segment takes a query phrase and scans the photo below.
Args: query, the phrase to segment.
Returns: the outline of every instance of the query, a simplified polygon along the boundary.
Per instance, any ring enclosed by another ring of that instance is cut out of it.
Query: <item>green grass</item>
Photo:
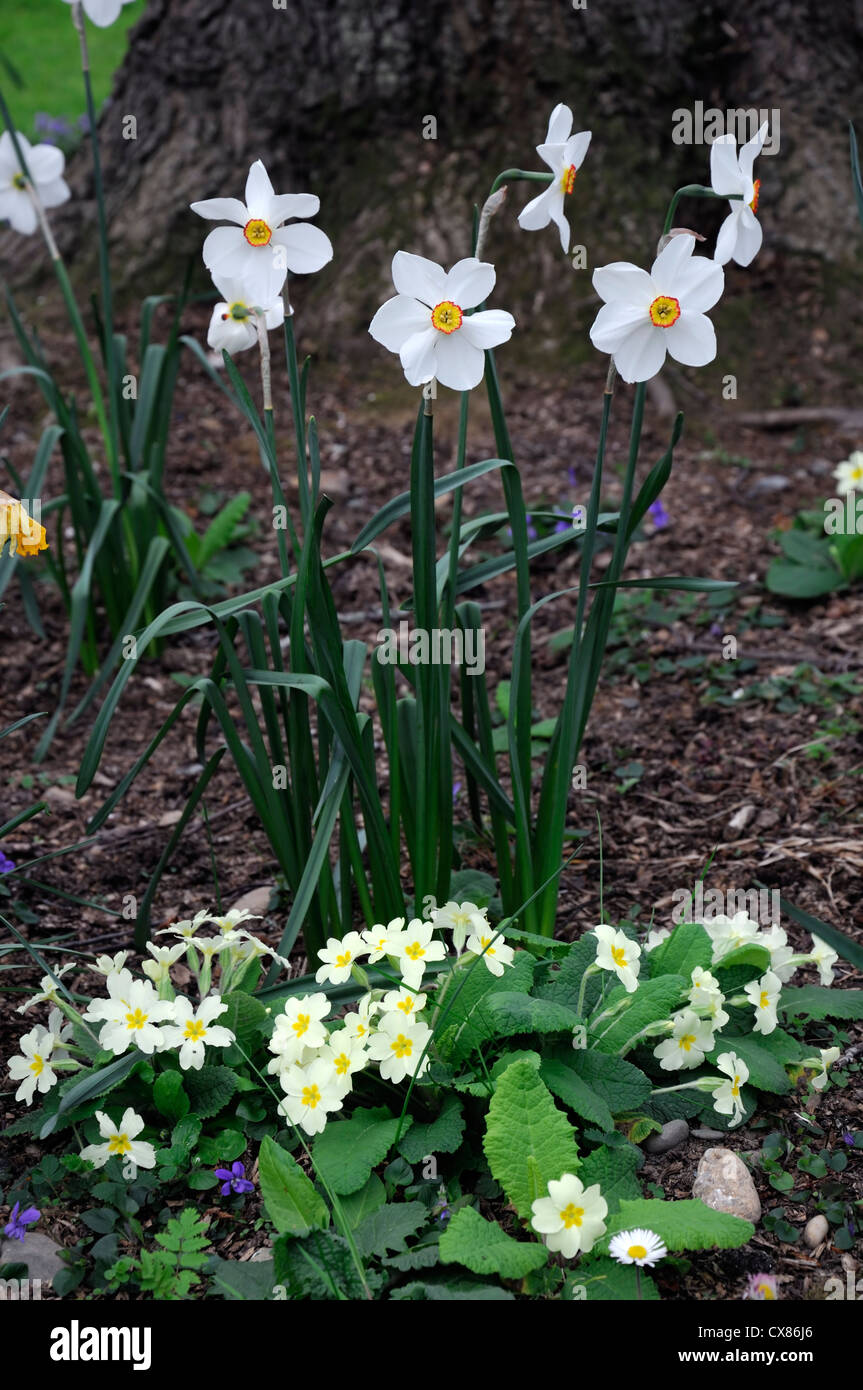
[[[0,69],[0,83],[16,125],[29,138],[34,139],[34,118],[39,111],[74,124],[85,110],[78,37],[72,22],[72,8],[61,0],[2,0],[0,7],[0,53],[17,71],[23,85],[17,87],[5,69]],[[116,24],[101,30],[88,22],[87,33],[95,100],[98,108],[110,93],[113,75],[123,58],[127,47],[127,31],[144,13],[146,0],[125,5]]]

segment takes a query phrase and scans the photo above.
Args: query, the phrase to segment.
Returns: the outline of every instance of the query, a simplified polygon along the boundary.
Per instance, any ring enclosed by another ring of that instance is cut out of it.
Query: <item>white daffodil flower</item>
[[[611,355],[618,373],[627,383],[644,382],[659,373],[668,352],[677,361],[688,366],[703,366],[716,358],[715,328],[704,312],[714,306],[723,292],[724,276],[721,266],[705,257],[694,257],[695,237],[687,232],[674,235],[656,258],[649,274],[631,263],[617,262],[595,270],[592,283],[604,302],[590,330],[591,341],[598,350]]]
[[[375,964],[384,957],[390,955],[397,956],[399,952],[398,944],[404,933],[405,919],[401,917],[390,921],[388,925],[377,925],[365,930],[361,933],[362,940],[368,952],[368,964]]]
[[[744,986],[744,993],[755,1009],[754,1032],[767,1035],[777,1027],[777,1006],[781,990],[781,980],[769,969],[758,981],[752,981]]]
[[[292,1065],[280,1073],[280,1082],[287,1098],[280,1103],[279,1108],[294,1124],[300,1126],[307,1134],[312,1135],[322,1132],[326,1124],[328,1114],[341,1109],[345,1093],[339,1076],[331,1060],[319,1056],[307,1066]]]
[[[427,995],[420,993],[416,993],[404,988],[387,992],[380,1002],[381,1013],[397,1013],[408,1019],[415,1019],[425,1006]]]
[[[841,1050],[838,1046],[820,1050],[820,1057],[812,1057],[804,1058],[800,1064],[804,1067],[816,1069],[818,1074],[811,1079],[811,1086],[817,1091],[823,1090],[827,1084],[828,1076],[828,1069],[838,1060]]]
[[[283,1013],[276,1018],[273,1032],[268,1049],[282,1059],[282,1067],[299,1062],[304,1048],[319,1048],[327,1042],[328,1033],[322,1021],[330,1013],[330,1003],[323,992],[286,1000]]]
[[[453,934],[453,947],[455,952],[460,955],[464,949],[468,935],[478,936],[489,929],[486,911],[471,902],[457,903],[449,900],[443,907],[434,909],[431,916],[434,927],[439,930],[451,930]]]
[[[121,951],[112,956],[108,955],[101,955],[96,958],[92,968],[98,973],[108,976],[123,969],[126,961],[131,955],[131,951]]]
[[[759,129],[754,137],[742,146],[738,155],[734,135],[719,136],[711,145],[710,161],[711,169],[711,187],[720,197],[738,193],[743,197],[730,202],[730,212],[720,228],[713,259],[722,266],[731,259],[744,268],[751,263],[761,246],[763,233],[756,216],[760,193],[760,179],[753,180],[753,164],[763,146],[768,127],[766,121]]]
[[[105,28],[114,23],[120,15],[123,5],[133,3],[135,0],[82,0],[84,13],[91,22],[98,27]],[[74,4],[76,0],[64,0],[69,4]]]
[[[531,1223],[534,1230],[545,1237],[545,1243],[550,1250],[572,1259],[578,1253],[588,1253],[606,1231],[605,1218],[608,1213],[607,1201],[602,1197],[599,1183],[585,1189],[579,1177],[564,1173],[560,1179],[548,1181],[548,1196],[533,1201]]]
[[[234,1033],[225,1027],[213,1024],[213,1020],[227,1011],[228,1005],[217,995],[211,995],[204,999],[195,1011],[190,999],[181,996],[176,999],[173,1006],[175,1021],[162,1029],[163,1047],[179,1047],[179,1062],[182,1070],[200,1070],[205,1061],[205,1049],[210,1046],[225,1047],[236,1041]]]
[[[135,1136],[144,1128],[144,1120],[130,1107],[124,1111],[118,1126],[103,1112],[95,1112],[100,1134],[106,1143],[98,1145],[89,1145],[81,1151],[81,1157],[91,1162],[97,1168],[104,1166],[111,1157],[126,1158],[139,1168],[153,1168],[156,1164],[155,1148],[150,1142],[136,1140]]]
[[[810,955],[810,960],[817,966],[822,985],[829,986],[833,983],[834,975],[833,967],[838,959],[838,953],[817,936],[811,933],[813,949]]]
[[[32,1007],[42,1002],[58,1003],[58,992],[55,979],[47,975],[41,978],[40,991],[16,1008],[16,1012],[23,1013],[27,1011]],[[63,975],[75,967],[75,962],[68,962],[54,972],[56,980],[61,979]]]
[[[264,164],[258,159],[250,168],[245,187],[245,203],[235,198],[217,198],[191,203],[191,210],[207,220],[226,220],[236,225],[216,228],[207,236],[203,250],[204,262],[216,281],[223,278],[240,281],[245,287],[245,293],[261,308],[271,308],[280,296],[288,272],[306,274],[318,271],[332,259],[333,249],[329,238],[318,228],[300,220],[284,225],[290,219],[307,219],[316,215],[320,207],[319,197],[309,194],[275,194]]]
[[[373,999],[371,994],[365,994],[358,1003],[356,1012],[348,1012],[341,1020],[343,1028],[347,1030],[350,1036],[365,1047],[372,1032],[372,1019],[379,1010],[381,1006],[380,1002]]]
[[[514,950],[501,935],[496,937],[491,927],[486,925],[485,930],[470,935],[466,942],[466,950],[471,953],[480,956],[490,972],[498,977],[503,975],[505,967],[513,965]]]
[[[749,1079],[749,1072],[746,1064],[731,1051],[718,1055],[716,1067],[730,1079],[720,1083],[712,1093],[715,1111],[719,1114],[733,1116],[731,1127],[735,1126],[743,1120],[745,1112],[740,1091]]]
[[[793,948],[787,945],[787,933],[777,925],[773,925],[769,931],[762,932],[757,940],[757,944],[764,946],[770,954],[770,970],[784,983],[790,981],[797,969]]]
[[[0,137],[0,221],[7,219],[14,230],[28,236],[36,231],[38,223],[35,207],[28,190],[28,183],[17,157],[10,133],[5,130]],[[63,177],[65,157],[58,147],[44,143],[34,146],[18,132],[18,142],[39,199],[45,208],[58,206],[71,198],[70,190]]]
[[[171,946],[157,946],[147,942],[146,949],[154,959],[142,963],[142,971],[158,987],[170,978],[170,967],[187,951],[187,945],[185,941],[180,941]]]
[[[426,967],[432,961],[444,959],[446,955],[446,949],[443,943],[432,939],[434,928],[433,923],[416,919],[412,919],[401,938],[396,943],[398,950],[398,968],[406,987],[411,990],[419,990]]]
[[[485,367],[485,351],[508,341],[516,322],[510,313],[500,310],[485,310],[470,315],[468,311],[488,299],[496,279],[494,267],[471,256],[460,261],[447,273],[440,265],[422,257],[400,251],[395,254],[392,265],[392,277],[397,294],[380,306],[369,327],[369,334],[391,352],[398,354],[408,382],[415,387],[434,380],[456,391],[472,390],[482,379]]]
[[[863,451],[852,451],[848,459],[839,463],[832,474],[837,480],[837,492],[841,497],[859,488],[863,489]]]
[[[11,1080],[21,1082],[14,1099],[31,1105],[36,1091],[43,1095],[56,1084],[58,1078],[51,1065],[51,1056],[55,1043],[55,1035],[42,1025],[38,1025],[20,1038],[20,1054],[9,1058],[7,1064]]]
[[[421,1056],[432,1035],[431,1029],[424,1023],[402,1018],[396,1013],[382,1015],[368,1046],[368,1056],[379,1063],[381,1077],[397,1084],[407,1076],[423,1076],[429,1064],[429,1055]]]
[[[653,1267],[657,1261],[668,1255],[667,1247],[657,1234],[644,1228],[636,1228],[631,1230],[621,1232],[612,1237],[609,1243],[609,1254],[621,1264],[633,1264],[640,1267],[647,1266]]]
[[[358,931],[347,932],[341,940],[334,938],[328,939],[327,946],[318,951],[318,958],[323,962],[316,972],[316,980],[319,984],[325,981],[334,984],[344,984],[351,976],[353,967],[368,951],[368,946]]]
[[[369,1059],[366,1050],[361,1041],[351,1034],[347,1028],[341,1028],[330,1035],[328,1042],[321,1050],[319,1056],[333,1066],[344,1096],[348,1094],[352,1087],[352,1075],[366,1066]]]
[[[546,227],[551,220],[558,226],[563,253],[568,253],[570,242],[570,229],[565,210],[567,198],[573,193],[577,174],[586,156],[591,139],[591,131],[585,131],[572,135],[573,115],[569,107],[561,103],[554,108],[550,118],[545,142],[536,148],[539,156],[552,172],[552,181],[544,191],[528,203],[518,216],[519,225],[526,230],[538,230]]]
[[[726,955],[741,946],[755,943],[761,934],[759,924],[749,918],[745,910],[740,910],[732,919],[723,913],[701,922],[711,939],[713,946],[712,964],[716,964]]]
[[[658,1045],[653,1052],[663,1070],[693,1069],[702,1063],[706,1054],[714,1048],[713,1028],[710,1021],[701,1019],[689,1008],[674,1016],[672,1036]]]
[[[637,987],[640,964],[641,948],[622,932],[606,924],[600,924],[592,930],[597,939],[596,965],[601,969],[613,971],[629,993],[634,993]]]
[[[164,1046],[164,1036],[157,1025],[171,1020],[174,1016],[175,1002],[160,1000],[150,981],[133,980],[124,998],[113,998],[107,1001],[92,1001],[100,1007],[98,1012],[93,1012],[93,1005],[85,1016],[101,1020],[103,1024],[99,1036],[100,1045],[119,1056],[131,1045],[137,1046],[141,1052],[149,1055]],[[116,982],[115,988],[127,989],[120,977],[129,972],[119,972],[107,979],[108,990]]]

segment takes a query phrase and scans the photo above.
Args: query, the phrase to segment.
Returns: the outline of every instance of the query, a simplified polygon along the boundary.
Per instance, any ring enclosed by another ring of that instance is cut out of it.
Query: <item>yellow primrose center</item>
[[[461,327],[463,319],[463,312],[461,308],[451,301],[441,301],[432,311],[431,320],[434,327],[445,334],[450,334]]]
[[[564,195],[568,195],[572,193],[576,178],[577,171],[575,165],[570,165],[563,171],[560,181],[560,188]]]
[[[350,1056],[344,1052],[334,1059],[334,1065],[337,1072],[342,1075],[347,1074],[350,1068]]]
[[[405,954],[415,961],[425,956],[425,949],[420,942],[416,941],[405,948]]]
[[[413,1041],[400,1033],[395,1040],[391,1043],[391,1050],[395,1053],[398,1058],[409,1057],[412,1055],[413,1047]]]
[[[680,317],[681,311],[679,302],[676,298],[665,295],[660,295],[653,300],[649,308],[650,319],[654,325],[664,328],[672,326]]]
[[[255,247],[262,247],[267,245],[271,240],[273,233],[268,223],[262,219],[252,219],[244,225],[243,234],[249,244]]]
[[[298,1037],[303,1035],[308,1029],[310,1025],[310,1014],[298,1014],[297,1019],[293,1022],[292,1027]]]
[[[201,1041],[206,1035],[206,1029],[204,1025],[201,1021],[193,1020],[189,1020],[186,1025],[184,1033],[184,1039],[192,1041]]]
[[[852,482],[858,482],[863,481],[863,464],[853,467],[849,472],[849,477]],[[817,963],[818,957],[813,955],[813,958]]]
[[[480,939],[480,944],[484,949],[487,948],[486,954],[490,955],[495,954],[495,948],[488,945],[492,938],[488,936],[482,936]]]
[[[680,1038],[679,1043],[680,1048],[688,1053],[695,1041],[695,1035],[686,1035]]]
[[[124,1154],[131,1152],[131,1143],[128,1137],[125,1133],[111,1135],[108,1142],[109,1154]]]
[[[769,996],[767,991],[762,991],[760,996],[759,1007],[764,1008],[769,1008]]]
[[[365,1035],[366,1031],[366,1026],[359,1022],[356,1026],[355,1032],[357,1037],[361,1037]]]
[[[350,965],[352,958],[350,951],[346,951],[341,955],[337,955],[335,963],[336,967],[344,968]]]
[[[732,1083],[731,1092],[732,1095],[736,1100],[739,1096],[739,1076],[735,1075]]]
[[[625,955],[625,949],[622,947],[611,947],[611,954],[615,963],[619,968],[623,968],[627,966],[627,961]]]
[[[566,1229],[570,1229],[573,1225],[577,1227],[581,1227],[584,1213],[584,1208],[576,1207],[573,1203],[569,1203],[566,1208],[560,1211],[559,1215]]]
[[[757,178],[754,182],[754,192],[753,197],[749,204],[749,206],[754,213],[757,213],[760,197],[761,180]]]
[[[41,1074],[44,1069],[44,1059],[38,1054],[33,1054],[33,1059],[30,1065],[30,1070],[37,1076],[41,1075]]]
[[[414,1001],[413,997],[409,997],[400,1001],[399,1001],[396,1007],[406,1015],[411,1013],[414,1007]]]
[[[128,1030],[133,1031],[140,1030],[145,1026],[148,1017],[140,1008],[132,1012],[127,1013],[126,1017]]]
[[[642,1245],[634,1244],[628,1248],[627,1254],[633,1259],[643,1259],[647,1257],[647,1249]]]
[[[0,489],[0,552],[2,552],[7,542],[11,542],[10,553],[31,556],[48,547],[45,529],[30,517],[26,509],[19,501]]]
[[[25,192],[27,185],[25,176],[21,172],[17,172],[12,179],[12,187]]]
[[[315,1109],[322,1099],[321,1093],[317,1085],[313,1084],[312,1085],[304,1087],[301,1094],[301,1098],[304,1104],[310,1108]]]

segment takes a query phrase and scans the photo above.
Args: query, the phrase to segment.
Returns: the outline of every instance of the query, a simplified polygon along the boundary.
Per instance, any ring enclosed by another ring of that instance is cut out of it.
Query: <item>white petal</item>
[[[215,305],[208,330],[207,341],[210,348],[218,352],[225,350],[232,355],[237,352],[253,347],[257,339],[256,331],[251,322],[234,320],[228,313],[229,306],[226,302]]]
[[[0,194],[0,218],[6,218],[16,232],[29,235],[35,232],[37,227],[37,220],[34,207],[29,197],[24,191],[12,190],[5,193]]]
[[[250,220],[250,215],[244,203],[235,198],[214,198],[207,200],[199,201],[190,205],[192,211],[203,218],[209,220],[227,220],[235,223],[242,227]]]
[[[564,144],[569,137],[573,122],[573,113],[567,105],[560,103],[552,111],[549,121],[545,144]]]
[[[676,296],[676,286],[681,273],[691,257],[695,244],[694,236],[687,234],[672,236],[670,241],[655,260],[650,273],[657,294]]]
[[[84,0],[84,9],[89,19],[98,27],[107,27],[116,21],[121,11],[123,0]]]
[[[251,166],[247,177],[245,189],[245,200],[249,217],[262,219],[271,222],[275,194],[271,181],[261,160],[256,160]]]
[[[642,305],[613,302],[603,306],[599,311],[590,331],[591,342],[600,351],[613,354],[629,335],[639,327],[646,324],[651,327],[646,307]]]
[[[320,208],[320,200],[316,195],[306,194],[274,195],[271,206],[272,225],[277,226],[291,218],[307,219],[315,216]]]
[[[384,303],[375,315],[369,327],[370,335],[390,351],[398,353],[408,338],[430,327],[430,315],[429,308],[414,298],[406,295],[397,295]]]
[[[464,309],[473,308],[488,298],[494,287],[496,276],[494,266],[488,263],[478,261],[475,257],[470,257],[457,262],[448,273],[445,281],[444,298],[451,300]]]
[[[411,385],[418,386],[431,380],[435,373],[437,339],[442,336],[429,324],[425,329],[414,334],[405,341],[399,351],[400,359],[408,381]],[[401,972],[404,979],[408,981],[409,968],[406,962],[401,962]],[[409,983],[411,988],[417,988],[422,976],[422,963],[419,962],[419,977],[414,984],[412,978]],[[415,972],[410,968],[411,978]]]
[[[640,305],[646,309],[655,297],[652,280],[646,271],[630,263],[619,262],[595,269],[593,274],[592,283],[597,292],[607,303],[620,302]]]
[[[710,146],[711,186],[714,192],[725,195],[742,192],[744,180],[739,167],[736,149],[736,141],[732,135],[719,136]]]
[[[677,322],[667,329],[659,331],[665,332],[668,351],[674,359],[688,366],[702,366],[714,359],[717,351],[715,332],[712,322],[702,313],[682,313]]]
[[[71,196],[71,190],[63,178],[58,178],[38,185],[38,191],[43,204],[47,208],[52,208],[67,202]]]
[[[119,1127],[119,1131],[126,1134],[130,1139],[134,1138],[144,1127],[144,1122],[142,1118],[138,1116],[132,1107],[127,1107],[123,1114]]]
[[[482,350],[495,347],[509,340],[515,324],[513,316],[505,310],[487,310],[465,317],[460,331],[472,345]]]
[[[571,136],[567,141],[564,148],[563,159],[565,168],[573,164],[577,171],[581,166],[586,156],[591,140],[592,133],[588,130]]]
[[[746,208],[743,214],[738,220],[737,239],[733,257],[737,264],[744,267],[750,264],[761,247],[763,234],[761,226],[751,209]]]
[[[460,330],[448,335],[440,334],[437,346],[435,375],[441,384],[457,391],[471,390],[479,384],[483,377],[485,365],[484,352],[473,344]],[[413,988],[419,987],[420,977]]]
[[[327,235],[317,227],[306,223],[294,223],[289,226],[280,228],[273,234],[273,243],[285,248],[287,260],[287,269],[294,274],[307,274],[316,272],[333,259],[333,247]]]
[[[432,308],[446,298],[446,274],[441,266],[431,260],[398,250],[393,259],[392,276],[397,293],[416,299]]]
[[[564,195],[560,193],[559,200],[551,203],[550,215],[551,219],[559,228],[561,244],[564,254],[568,253],[570,241],[570,228],[565,213]]]
[[[141,1168],[152,1168],[156,1166],[156,1160],[154,1146],[146,1141],[131,1143],[129,1157],[134,1164]]]
[[[718,234],[713,260],[720,266],[725,264],[732,258],[737,244],[738,228],[740,214],[733,210],[723,222]]]
[[[712,307],[721,296],[724,286],[724,271],[715,261],[703,256],[693,256],[688,266],[683,267],[677,279],[676,297],[679,299],[682,309],[703,312]]]
[[[37,184],[48,183],[63,176],[65,158],[61,150],[56,147],[43,143],[33,148],[26,158],[32,178]]]
[[[622,341],[614,353],[614,363],[621,377],[629,384],[648,380],[659,371],[665,359],[667,346],[664,337],[666,331],[649,323],[637,328]]]
[[[743,176],[751,181],[754,161],[761,151],[765,140],[768,128],[768,122],[764,122],[753,137],[741,147],[739,158],[739,165]]]
[[[562,205],[563,195],[556,182],[552,182],[536,197],[531,200],[521,211],[518,215],[518,223],[524,230],[540,230],[547,226],[552,217],[552,206],[556,200]]]

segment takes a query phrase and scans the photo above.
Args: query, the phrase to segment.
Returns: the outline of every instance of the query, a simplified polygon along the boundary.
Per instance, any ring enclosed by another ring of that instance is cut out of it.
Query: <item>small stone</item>
[[[808,1248],[814,1249],[826,1239],[829,1233],[829,1224],[827,1220],[821,1213],[809,1219],[804,1229],[803,1239]]]
[[[271,1245],[266,1245],[253,1252],[248,1261],[257,1263],[265,1262],[273,1258],[273,1249]]]
[[[724,1132],[705,1126],[694,1129],[691,1132],[692,1137],[704,1140],[721,1138],[725,1137]]]
[[[712,1209],[730,1214],[757,1223],[761,1215],[761,1204],[752,1177],[738,1155],[726,1148],[716,1147],[705,1151],[699,1163],[693,1187],[693,1196],[701,1200]]]
[[[665,1153],[685,1143],[689,1136],[689,1127],[686,1121],[682,1119],[674,1119],[664,1124],[660,1132],[651,1134],[644,1142],[643,1147],[648,1153],[655,1154]]]
[[[55,1275],[67,1267],[60,1256],[63,1248],[46,1235],[38,1232],[28,1232],[23,1241],[6,1239],[0,1242],[0,1264],[15,1263],[26,1263],[28,1270],[27,1277],[31,1282],[38,1279],[45,1285],[50,1285]]]
[[[245,894],[232,905],[231,910],[236,911],[246,910],[255,916],[265,916],[268,910],[273,891],[271,886],[261,886],[251,890]]]

